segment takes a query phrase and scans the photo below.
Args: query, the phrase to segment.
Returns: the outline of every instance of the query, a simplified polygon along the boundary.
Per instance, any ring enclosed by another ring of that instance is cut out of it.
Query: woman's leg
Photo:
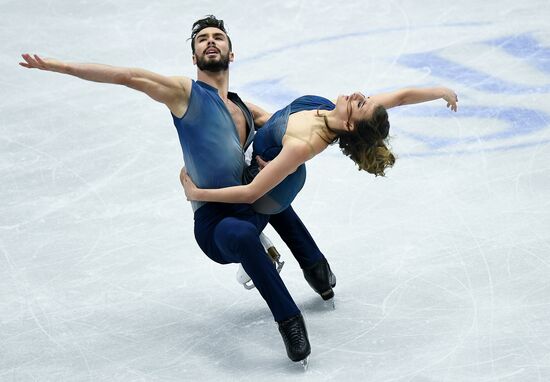
[[[298,262],[302,269],[307,268],[324,258],[323,255],[305,226],[291,206],[280,213],[275,215],[271,215],[269,222],[287,245]]]

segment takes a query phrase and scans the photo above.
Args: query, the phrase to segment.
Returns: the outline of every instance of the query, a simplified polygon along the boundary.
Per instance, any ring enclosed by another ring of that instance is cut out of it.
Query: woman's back
[[[315,154],[321,151],[327,145],[323,146],[319,134],[322,134],[321,129],[315,115],[318,110],[332,110],[335,106],[332,102],[325,98],[317,96],[307,95],[298,98],[286,107],[276,112],[257,133],[254,139],[254,155],[258,155],[268,161],[273,159],[282,150],[283,140],[287,137],[291,137],[302,141],[316,149]]]
[[[298,112],[289,116],[286,131],[282,139],[282,144],[286,143],[287,139],[296,140],[304,143],[309,148],[309,157],[310,159],[324,150],[328,146],[326,134],[326,129],[324,129],[324,121],[317,116],[317,110],[308,110],[299,112]]]
[[[279,154],[286,139],[299,139],[310,146],[313,154],[322,151],[326,146],[320,138],[316,138],[315,130],[310,127],[314,122],[315,114],[318,109],[325,110],[330,110],[334,109],[334,104],[325,98],[314,96],[302,96],[283,109],[275,113],[257,133],[254,140],[254,151],[253,158],[258,155],[267,161],[273,160]],[[255,211],[266,214],[275,214],[287,208],[304,185],[306,176],[305,164],[301,164],[295,172],[287,176],[283,181],[253,204]],[[252,166],[257,166],[254,160]]]

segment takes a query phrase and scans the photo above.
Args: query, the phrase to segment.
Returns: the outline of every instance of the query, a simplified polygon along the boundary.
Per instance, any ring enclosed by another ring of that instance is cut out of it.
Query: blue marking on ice
[[[412,28],[409,26],[404,27],[388,28],[366,31],[354,32],[305,40],[296,42],[260,52],[254,55],[242,58],[232,66],[234,67],[247,62],[254,61],[265,58],[270,55],[281,53],[285,51],[312,45],[328,42],[332,42],[344,39],[362,37],[373,35],[395,32],[428,29],[432,29],[460,27],[483,26],[487,26],[490,24],[486,22],[478,22],[460,23],[452,23],[441,25],[431,25],[419,26]]]
[[[299,93],[287,87],[284,83],[282,78],[275,78],[273,79],[268,79],[257,81],[247,83],[239,87],[239,92],[248,94],[254,98],[259,99],[270,104],[277,109],[285,106],[301,95]]]
[[[459,149],[435,151],[429,151],[409,153],[397,153],[398,158],[430,157],[444,156],[453,155],[464,155],[481,152],[504,152],[508,151],[536,146],[543,145],[550,143],[550,139],[545,139],[541,140],[537,140],[536,142],[526,142],[507,145],[503,146],[493,147],[489,147],[466,149]]]
[[[537,87],[522,85],[503,80],[441,57],[433,52],[420,53],[403,55],[396,59],[398,63],[407,67],[420,70],[429,69],[431,75],[439,77],[479,90],[494,93],[538,93],[550,91],[550,86],[543,86]]]
[[[433,149],[440,149],[454,145],[474,142],[502,140],[529,134],[545,128],[549,125],[550,119],[549,115],[539,110],[516,107],[497,107],[477,106],[459,107],[459,112],[455,114],[444,108],[439,107],[437,108],[420,105],[392,110],[390,114],[395,114],[407,117],[440,118],[483,118],[489,120],[501,120],[506,122],[508,127],[496,132],[491,133],[484,135],[471,134],[467,137],[462,138],[446,137],[436,137],[419,133],[414,133],[407,130],[406,126],[395,128],[399,135],[405,136],[424,143]],[[529,144],[521,144],[521,147],[541,143],[543,142],[537,142]],[[507,148],[520,147],[516,144],[507,146]],[[447,127],[441,126],[442,130]]]
[[[492,45],[497,46],[510,55],[526,60],[529,64],[534,66],[540,70],[550,73],[550,48],[541,46],[539,42],[534,37],[529,34],[521,34],[503,37],[493,40],[488,41],[485,43]]]

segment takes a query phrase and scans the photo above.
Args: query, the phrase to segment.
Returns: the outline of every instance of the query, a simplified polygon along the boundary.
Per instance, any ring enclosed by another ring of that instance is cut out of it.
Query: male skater
[[[70,63],[23,54],[22,66],[68,74],[90,81],[118,84],[143,92],[153,99],[166,105],[172,114],[182,148],[187,171],[197,186],[207,188],[225,187],[241,184],[245,164],[243,152],[253,139],[254,123],[262,124],[259,119],[254,120],[254,115],[259,115],[257,106],[249,104],[250,110],[236,94],[229,92],[229,63],[233,61],[232,45],[221,20],[209,16],[193,23],[191,42],[193,54],[193,62],[197,67],[197,82],[183,76],[167,77],[143,69],[115,67],[106,65]],[[305,366],[310,352],[310,346],[303,317],[261,244],[259,235],[271,217],[255,213],[249,205],[193,202],[196,240],[203,252],[214,261],[222,264],[240,263],[266,302],[278,324],[289,357],[293,362],[301,361]],[[330,295],[334,286],[333,275],[327,262],[304,226],[290,206],[278,215],[272,215],[270,222],[291,250],[303,270],[305,278],[316,292],[325,296]]]

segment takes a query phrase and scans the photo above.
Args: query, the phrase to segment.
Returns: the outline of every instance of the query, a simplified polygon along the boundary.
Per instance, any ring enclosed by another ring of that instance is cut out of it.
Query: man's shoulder
[[[181,87],[181,88],[190,90],[194,81],[190,78],[185,76],[171,76],[170,78]]]

